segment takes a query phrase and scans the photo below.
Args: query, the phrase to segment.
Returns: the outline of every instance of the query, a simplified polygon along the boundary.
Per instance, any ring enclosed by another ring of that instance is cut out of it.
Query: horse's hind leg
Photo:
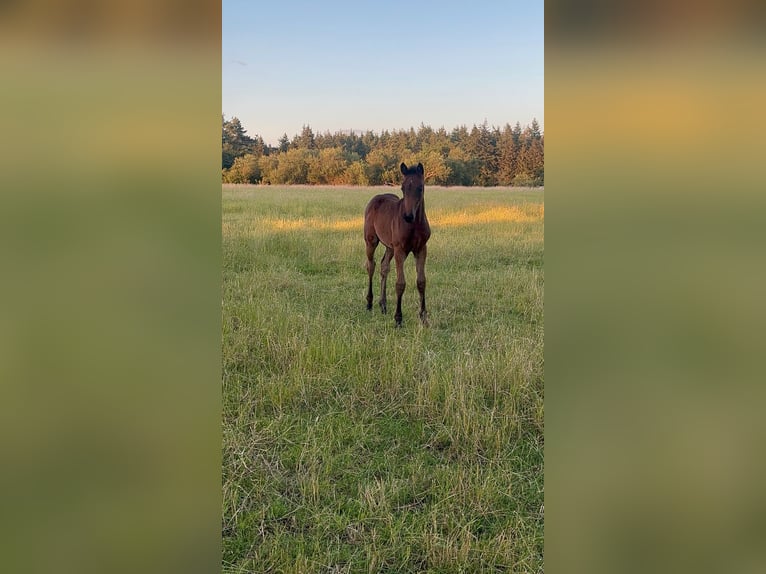
[[[371,237],[365,237],[366,245],[366,256],[367,258],[366,267],[368,274],[367,311],[372,309],[373,294],[372,287],[372,281],[375,268],[374,254],[377,246],[378,240],[376,236]]]
[[[384,315],[387,311],[387,301],[386,288],[387,278],[390,268],[390,262],[394,253],[393,248],[386,246],[386,251],[381,261],[381,267],[380,271],[381,277],[381,296],[379,304],[382,312]]]

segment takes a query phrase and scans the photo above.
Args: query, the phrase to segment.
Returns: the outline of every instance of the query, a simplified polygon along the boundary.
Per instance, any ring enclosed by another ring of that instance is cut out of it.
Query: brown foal
[[[391,259],[394,258],[396,266],[396,284],[397,304],[394,318],[397,326],[401,326],[402,320],[401,300],[406,286],[404,270],[404,262],[410,252],[414,253],[417,276],[417,286],[420,296],[420,320],[427,325],[425,294],[426,280],[425,275],[426,247],[431,231],[425,212],[424,195],[424,169],[422,163],[409,168],[403,162],[400,167],[404,177],[402,185],[403,197],[392,194],[382,194],[372,197],[365,210],[364,227],[368,275],[367,310],[371,310],[373,301],[372,280],[375,268],[374,253],[379,242],[384,244],[386,251],[381,261],[381,297],[379,303],[382,312],[387,313],[386,294],[386,284]]]

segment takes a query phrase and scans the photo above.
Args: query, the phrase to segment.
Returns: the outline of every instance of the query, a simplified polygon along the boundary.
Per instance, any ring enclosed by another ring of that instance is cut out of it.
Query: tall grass
[[[412,256],[405,264],[408,283],[403,302],[404,326],[396,330],[392,313],[365,312],[366,274],[361,218],[367,200],[381,189],[223,186],[223,566],[229,572],[525,571],[543,571],[543,191],[428,187],[425,200],[432,229],[426,273],[430,327],[422,327],[417,319],[418,301]],[[389,282],[389,303],[395,298],[392,278]],[[374,280],[375,299],[379,298],[379,275]]]

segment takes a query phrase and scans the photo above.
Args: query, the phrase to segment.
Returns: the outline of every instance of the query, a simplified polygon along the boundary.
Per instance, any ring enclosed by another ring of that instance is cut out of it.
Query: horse
[[[427,253],[427,244],[431,233],[425,210],[424,195],[424,168],[421,162],[412,168],[401,162],[400,169],[404,177],[402,187],[403,197],[388,193],[374,196],[366,206],[364,216],[364,235],[366,246],[366,267],[368,274],[367,311],[371,311],[373,298],[372,283],[375,266],[374,254],[379,242],[385,246],[386,250],[381,261],[381,297],[379,303],[383,315],[387,312],[386,285],[391,259],[395,259],[396,269],[396,288],[397,300],[395,316],[395,325],[401,328],[402,320],[401,300],[406,286],[404,270],[404,262],[410,252],[414,255],[416,265],[417,285],[420,297],[420,308],[419,317],[424,325],[428,325],[425,298],[426,279],[425,274],[425,265]]]

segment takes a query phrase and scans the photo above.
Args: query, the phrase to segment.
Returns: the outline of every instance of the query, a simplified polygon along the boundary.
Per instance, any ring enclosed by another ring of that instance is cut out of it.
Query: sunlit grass
[[[262,223],[273,230],[286,231],[302,229],[327,230],[332,230],[337,231],[341,230],[360,229],[363,225],[363,217],[350,219],[332,220],[313,218],[286,219],[282,218],[278,219],[265,219]]]
[[[526,222],[541,221],[544,216],[544,207],[540,205],[528,205],[523,208],[518,207],[498,206],[475,213],[464,212],[443,212],[429,218],[430,223],[443,227],[450,227],[498,222]],[[264,219],[261,224],[273,230],[286,231],[303,229],[326,230],[338,231],[362,228],[364,221],[362,217],[347,219],[331,220],[318,218],[278,219]]]
[[[541,222],[544,218],[544,204],[523,204],[519,206],[496,205],[488,209],[483,209],[475,212],[469,211],[454,212],[450,211],[437,212],[434,216],[429,216],[429,220],[435,225],[442,227],[451,227],[503,222]]]

